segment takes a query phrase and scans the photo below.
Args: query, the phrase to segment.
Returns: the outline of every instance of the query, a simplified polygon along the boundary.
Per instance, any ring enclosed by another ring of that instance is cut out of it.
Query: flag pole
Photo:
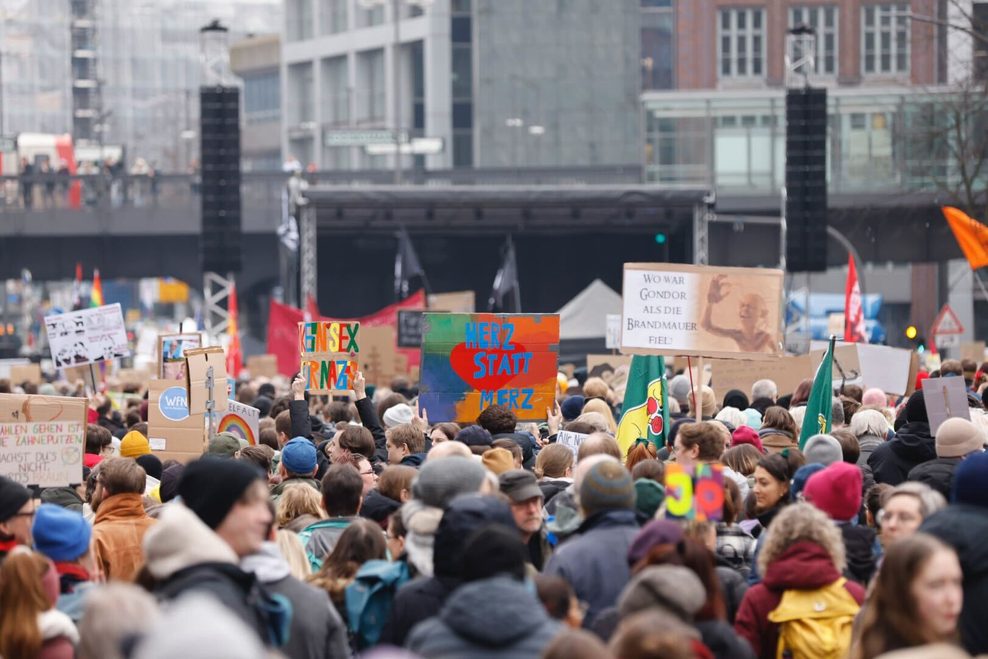
[[[696,415],[696,422],[702,422],[702,391],[704,372],[704,358],[701,354],[698,358],[697,375],[697,383],[699,385],[694,392],[694,403]],[[699,397],[696,393],[699,392]]]

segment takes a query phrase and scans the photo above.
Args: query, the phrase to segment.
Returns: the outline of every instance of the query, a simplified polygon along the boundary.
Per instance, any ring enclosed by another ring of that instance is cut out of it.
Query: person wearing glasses
[[[31,492],[24,486],[8,478],[0,476],[0,564],[14,548],[19,545],[30,547],[32,543],[31,530],[35,515],[36,503],[32,497]]]

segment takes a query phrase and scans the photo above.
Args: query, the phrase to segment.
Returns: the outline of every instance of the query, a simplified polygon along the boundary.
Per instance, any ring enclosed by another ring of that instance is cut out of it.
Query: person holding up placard
[[[749,293],[742,296],[739,302],[738,315],[740,326],[735,328],[726,328],[715,325],[712,316],[714,306],[724,300],[731,292],[732,285],[724,274],[717,274],[711,280],[707,295],[707,303],[701,321],[703,329],[718,337],[731,338],[742,352],[771,352],[775,350],[773,335],[763,327],[768,315],[768,306],[762,296],[756,293]]]

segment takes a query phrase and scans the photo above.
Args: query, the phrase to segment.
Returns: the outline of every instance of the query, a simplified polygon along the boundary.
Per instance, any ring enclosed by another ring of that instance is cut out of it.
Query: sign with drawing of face
[[[111,360],[128,356],[131,354],[120,303],[48,316],[44,319],[51,355],[56,368],[63,368]]]

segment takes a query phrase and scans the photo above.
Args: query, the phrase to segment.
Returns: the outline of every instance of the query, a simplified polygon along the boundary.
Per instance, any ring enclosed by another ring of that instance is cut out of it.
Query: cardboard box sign
[[[344,392],[353,390],[353,381],[359,369],[358,361],[350,359],[347,355],[338,353],[325,355],[315,354],[307,354],[302,357],[300,369],[301,376],[306,383],[306,390],[314,394],[330,394],[336,392]]]
[[[228,393],[227,374],[225,368],[225,351],[219,347],[207,347],[186,351],[186,388],[188,392],[189,414],[201,414],[206,412],[206,405],[209,395],[207,388],[207,379],[208,369],[212,366],[213,382],[212,396],[214,403],[213,412],[226,412],[228,403]]]
[[[358,341],[360,326],[359,322],[317,321],[303,322],[298,324],[299,350],[300,354],[323,353],[346,353],[355,355],[360,352]]]
[[[42,384],[42,373],[40,365],[32,363],[33,364],[15,365],[10,366],[10,381],[17,385],[27,382],[35,384]]]
[[[177,453],[182,454],[201,455],[205,448],[205,414],[189,414],[187,391],[183,382],[152,379],[149,384],[148,435],[152,451],[163,460]]]
[[[723,519],[724,487],[723,465],[716,463],[698,463],[693,470],[688,471],[680,464],[667,462],[665,471],[666,507],[666,515],[667,519],[706,521],[719,521]]]
[[[276,355],[270,354],[249,356],[246,363],[247,369],[252,377],[265,377],[272,378],[278,375],[277,363],[277,359]]]
[[[81,483],[87,414],[87,400],[82,398],[14,394],[0,394],[0,474],[24,485],[35,485],[41,487],[64,487]]]

